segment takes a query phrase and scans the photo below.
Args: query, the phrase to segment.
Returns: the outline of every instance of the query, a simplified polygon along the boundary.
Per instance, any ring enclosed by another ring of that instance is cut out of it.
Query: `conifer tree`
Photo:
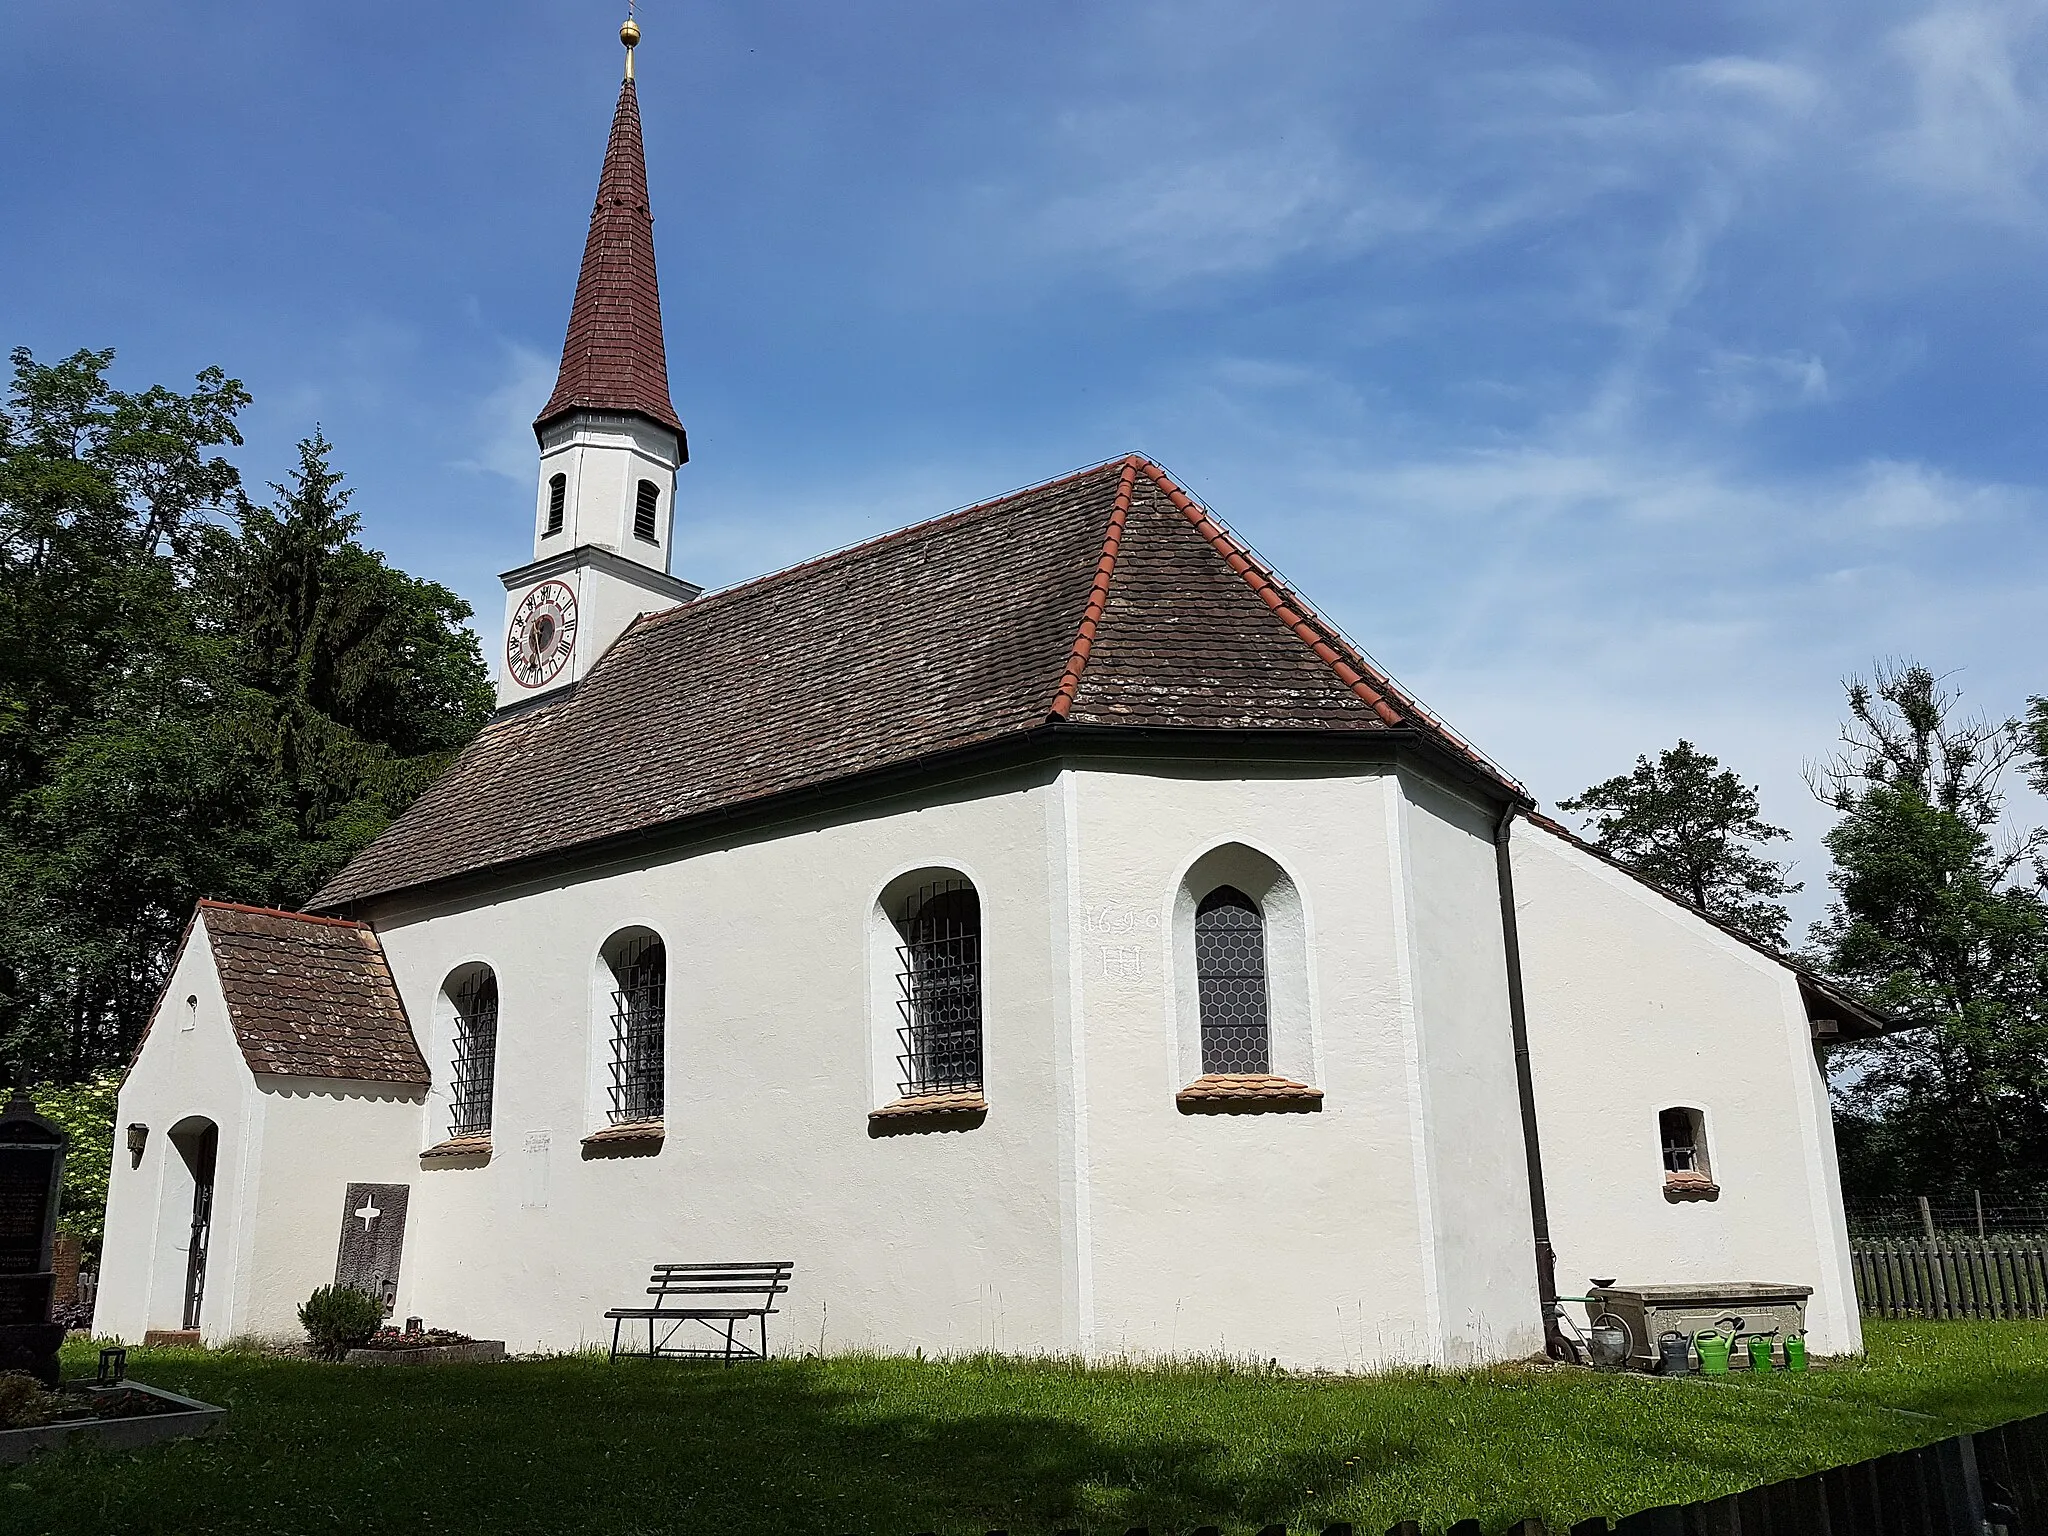
[[[1767,943],[1781,945],[1788,915],[1780,899],[1802,888],[1787,881],[1785,867],[1763,855],[1762,846],[1790,837],[1784,829],[1761,821],[1757,791],[1683,738],[1653,761],[1640,756],[1632,772],[1606,780],[1559,804],[1560,809],[1582,815],[1595,844],[1625,866],[1675,893],[1702,911]]]

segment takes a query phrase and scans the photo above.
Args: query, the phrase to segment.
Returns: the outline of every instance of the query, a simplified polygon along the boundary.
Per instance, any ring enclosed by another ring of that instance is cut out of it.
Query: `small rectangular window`
[[[638,483],[634,522],[635,538],[652,543],[658,542],[656,530],[656,515],[659,499],[659,490],[654,481],[642,480]]]
[[[1702,1117],[1699,1112],[1688,1108],[1669,1108],[1659,1112],[1659,1127],[1664,1167],[1667,1174],[1705,1175],[1708,1171],[1702,1133]]]
[[[550,478],[549,484],[547,521],[544,536],[558,535],[563,529],[566,492],[566,475],[558,473]]]

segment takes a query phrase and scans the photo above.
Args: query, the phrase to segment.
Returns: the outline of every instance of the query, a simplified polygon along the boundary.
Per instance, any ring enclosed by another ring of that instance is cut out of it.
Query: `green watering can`
[[[1767,1373],[1773,1369],[1773,1342],[1769,1335],[1752,1335],[1746,1340],[1752,1371]]]
[[[1803,1335],[1794,1334],[1788,1336],[1785,1342],[1786,1370],[1793,1373],[1805,1373],[1808,1368],[1807,1353]]]
[[[1711,1329],[1702,1331],[1694,1336],[1694,1342],[1700,1357],[1700,1370],[1702,1375],[1711,1376],[1727,1375],[1729,1371],[1730,1340]]]

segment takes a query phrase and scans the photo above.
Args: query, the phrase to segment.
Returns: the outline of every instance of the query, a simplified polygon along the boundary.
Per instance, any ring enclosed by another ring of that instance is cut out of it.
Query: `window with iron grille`
[[[554,536],[563,530],[566,492],[566,474],[557,473],[547,482],[549,487],[547,521],[544,536]]]
[[[1661,1110],[1659,1114],[1659,1128],[1664,1168],[1667,1173],[1707,1173],[1703,1128],[1703,1117],[1699,1111],[1690,1108],[1678,1107]]]
[[[491,1131],[498,1013],[498,987],[493,971],[479,966],[456,986],[451,996],[455,1007],[454,1058],[451,1077],[450,1138],[486,1136]]]
[[[610,1120],[615,1124],[659,1120],[664,1113],[665,1009],[666,973],[665,948],[659,938],[649,936],[627,941],[608,960],[614,979],[610,1076]]]
[[[655,482],[641,479],[638,483],[634,521],[634,532],[636,537],[646,542],[658,542],[656,528],[656,515],[659,498],[659,490]]]
[[[908,899],[896,921],[904,943],[899,947],[900,1091],[904,1096],[980,1089],[982,1082],[981,914],[976,889],[964,880],[927,885]]]
[[[1229,885],[1215,889],[1198,904],[1195,921],[1195,950],[1201,1026],[1202,1073],[1206,1074],[1267,1074],[1271,1071],[1264,924],[1260,909],[1252,899]]]

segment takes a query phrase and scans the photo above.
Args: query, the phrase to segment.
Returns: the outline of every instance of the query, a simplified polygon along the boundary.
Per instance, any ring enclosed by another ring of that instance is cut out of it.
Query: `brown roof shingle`
[[[314,899],[319,910],[672,822],[1047,726],[1374,732],[1404,726],[1501,782],[1495,772],[1404,697],[1157,467],[1135,455],[878,539],[638,621],[572,691],[497,718],[405,814]]]
[[[362,924],[206,900],[199,903],[199,918],[207,933],[233,1028],[253,1072],[425,1086],[430,1078],[376,934]]]
[[[684,436],[670,397],[640,121],[634,82],[623,81],[607,146],[555,389],[535,422],[536,430],[579,408],[640,413]]]

